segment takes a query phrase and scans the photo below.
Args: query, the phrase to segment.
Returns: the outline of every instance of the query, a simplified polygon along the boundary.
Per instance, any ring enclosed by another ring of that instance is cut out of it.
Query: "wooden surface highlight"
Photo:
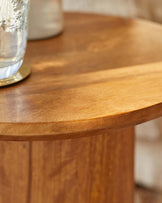
[[[65,14],[66,22],[66,26],[64,34],[55,38],[41,41],[29,42],[27,53],[25,60],[32,68],[33,73],[29,79],[17,85],[6,88],[0,90],[0,140],[19,140],[62,139],[72,137],[78,133],[83,135],[88,131],[106,128],[110,129],[115,128],[132,126],[157,117],[162,116],[162,64],[161,60],[162,46],[162,30],[161,26],[143,21],[139,21],[112,17],[86,14],[74,14]]]
[[[134,131],[132,127],[127,129],[110,131],[104,131],[93,133],[93,134],[83,138],[64,140],[40,142],[27,142],[0,142],[0,150],[4,149],[3,153],[0,154],[0,203],[45,203],[109,203],[107,202],[116,203],[133,203],[134,183],[133,173],[134,139]]]
[[[45,203],[104,203],[108,202],[115,203],[133,203],[133,191],[134,130],[132,126],[162,115],[162,63],[161,59],[162,47],[162,28],[158,25],[141,21],[95,15],[75,14],[66,14],[66,30],[64,34],[56,38],[29,43],[25,62],[29,63],[32,68],[33,72],[29,79],[19,84],[0,90],[0,161],[0,203]],[[24,139],[26,142],[17,142]]]

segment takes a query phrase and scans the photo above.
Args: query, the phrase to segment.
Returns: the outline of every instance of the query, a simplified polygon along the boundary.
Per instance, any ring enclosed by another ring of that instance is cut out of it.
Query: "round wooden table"
[[[16,85],[0,89],[0,203],[129,203],[133,203],[134,183],[133,171],[134,165],[134,125],[162,116],[162,29],[160,25],[143,21],[96,15],[70,13],[65,15],[65,33],[56,38],[33,42],[29,42],[25,60],[32,68],[32,75],[26,80]]]

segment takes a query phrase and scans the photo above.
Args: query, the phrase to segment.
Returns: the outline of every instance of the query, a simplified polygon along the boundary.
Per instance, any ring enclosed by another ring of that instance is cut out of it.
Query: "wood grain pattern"
[[[161,61],[162,45],[162,28],[155,24],[138,21],[119,18],[85,14],[66,14],[66,26],[65,33],[57,38],[34,42],[30,42],[28,48],[25,61],[32,66],[33,72],[29,79],[21,83],[11,87],[0,89],[0,140],[21,140],[60,139],[68,137],[74,137],[74,134],[87,131],[105,128],[115,128],[131,126],[154,118],[162,115],[162,65]]]
[[[17,85],[0,89],[0,139],[5,141],[0,143],[1,154],[0,183],[0,203],[20,203],[24,202],[31,203],[77,203],[121,203],[133,203],[133,167],[134,133],[132,126],[162,115],[162,97],[161,93],[162,87],[162,64],[161,60],[162,42],[162,30],[160,26],[140,21],[86,14],[66,14],[66,32],[57,38],[45,40],[40,42],[30,42],[25,61],[33,67],[33,73],[29,79]],[[8,142],[8,140],[25,140],[25,142]],[[3,148],[8,151],[3,153]]]
[[[115,130],[111,131],[105,130],[98,131],[94,133],[81,138],[64,140],[31,142],[29,146],[28,142],[21,143],[5,142],[0,145],[1,151],[5,147],[5,153],[1,152],[0,158],[1,158],[0,179],[0,203],[8,202],[9,203],[61,203],[110,203],[133,203],[134,185],[133,169],[134,143],[134,128],[127,128],[129,129]]]
[[[30,165],[29,156],[29,143],[21,142],[2,142],[4,141],[0,142],[0,203],[27,203],[29,190],[28,186],[29,184],[29,176],[30,178],[29,171],[29,163]]]

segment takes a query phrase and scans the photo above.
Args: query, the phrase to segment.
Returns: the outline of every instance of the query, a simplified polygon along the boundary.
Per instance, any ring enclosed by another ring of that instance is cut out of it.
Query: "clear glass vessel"
[[[27,36],[27,17],[29,4],[29,0],[0,0],[0,80],[3,79],[10,77],[18,71],[22,64],[26,48]]]
[[[29,17],[29,31],[28,38],[31,40],[41,39],[51,37],[57,35],[63,31],[63,15],[62,0],[31,0],[30,4],[31,4],[30,8]]]

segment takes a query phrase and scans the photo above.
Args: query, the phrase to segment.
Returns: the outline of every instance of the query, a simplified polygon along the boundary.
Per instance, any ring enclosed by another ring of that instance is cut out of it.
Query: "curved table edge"
[[[32,141],[49,140],[72,139],[74,138],[87,136],[88,132],[96,131],[105,129],[112,130],[118,130],[116,129],[131,127],[148,121],[162,116],[162,103],[156,104],[150,107],[144,108],[146,110],[141,109],[134,111],[118,115],[114,115],[106,117],[97,118],[90,120],[72,121],[64,122],[42,123],[0,123],[0,141],[6,140],[11,141]],[[141,114],[138,112],[141,111]],[[33,127],[34,124],[34,129]]]

